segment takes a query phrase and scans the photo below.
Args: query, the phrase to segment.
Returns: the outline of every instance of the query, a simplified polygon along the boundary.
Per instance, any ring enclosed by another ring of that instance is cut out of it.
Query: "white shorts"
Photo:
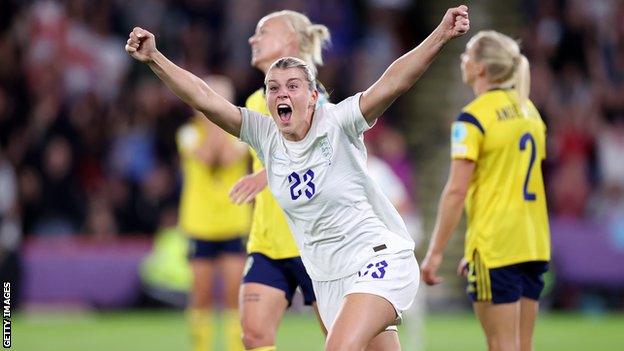
[[[392,304],[397,315],[394,325],[400,324],[402,320],[402,312],[408,309],[413,302],[418,289],[420,276],[419,268],[413,250],[405,250],[398,253],[379,255],[372,258],[357,272],[349,276],[335,280],[327,281],[312,281],[317,300],[317,304],[321,318],[326,328],[330,329],[337,315],[346,296],[353,293],[367,293],[382,297]],[[392,327],[388,329],[397,329]]]

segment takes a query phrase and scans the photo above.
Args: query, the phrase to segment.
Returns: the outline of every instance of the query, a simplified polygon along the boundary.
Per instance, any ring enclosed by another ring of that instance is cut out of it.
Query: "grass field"
[[[20,351],[152,351],[189,350],[185,325],[182,313],[173,311],[131,311],[110,313],[78,313],[64,314],[56,313],[18,314],[13,321],[13,349]],[[579,314],[542,314],[538,323],[535,338],[535,351],[572,351],[576,350],[609,351],[624,350],[624,314],[583,316]],[[476,320],[470,313],[447,315],[429,315],[425,322],[426,351],[485,350],[485,344]],[[289,314],[285,318],[278,337],[278,349],[284,351],[322,351],[322,337],[312,316],[305,314]],[[410,344],[409,325],[401,328],[403,350],[415,350]]]

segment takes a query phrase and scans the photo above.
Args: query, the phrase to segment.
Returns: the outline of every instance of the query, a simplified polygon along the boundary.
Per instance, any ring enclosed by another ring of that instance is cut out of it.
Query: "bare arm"
[[[167,86],[173,92],[182,100],[193,108],[201,112],[213,122],[228,133],[239,136],[242,122],[241,114],[238,108],[216,93],[203,80],[189,72],[177,66],[156,49],[154,34],[136,26],[130,33],[125,50],[134,58],[149,65],[152,70]]]
[[[453,160],[451,163],[451,168],[448,180],[441,196],[434,231],[427,252],[426,256],[421,266],[422,275],[422,279],[429,285],[440,283],[442,279],[437,276],[437,271],[443,259],[443,252],[447,244],[460,220],[464,206],[464,202],[475,167],[475,162],[467,160]]]
[[[361,95],[360,102],[360,108],[365,119],[370,123],[380,116],[393,102],[397,98],[409,90],[426,70],[447,42],[452,39],[466,33],[469,29],[468,8],[463,5],[458,7],[447,10],[439,26],[419,45],[393,62],[378,80]]]

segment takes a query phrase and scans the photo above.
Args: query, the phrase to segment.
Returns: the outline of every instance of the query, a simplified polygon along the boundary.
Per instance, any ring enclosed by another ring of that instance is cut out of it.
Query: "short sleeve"
[[[266,145],[271,132],[273,123],[272,119],[266,117],[261,114],[246,108],[240,108],[242,117],[242,122],[240,136],[240,140],[250,145],[256,152],[260,160],[264,163],[264,158],[263,145]]]
[[[362,93],[360,92],[344,100],[335,106],[335,113],[342,128],[348,136],[358,137],[368,130],[372,127],[365,119],[361,111],[359,102]]]
[[[485,131],[476,117],[469,113],[463,112],[452,125],[451,134],[451,159],[466,159],[476,161],[479,157],[480,150]]]

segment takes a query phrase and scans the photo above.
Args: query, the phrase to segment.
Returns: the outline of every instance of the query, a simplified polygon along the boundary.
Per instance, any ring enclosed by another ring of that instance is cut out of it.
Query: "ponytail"
[[[305,60],[312,63],[315,65],[323,65],[322,50],[330,41],[330,34],[328,29],[325,25],[313,24],[307,28],[306,32],[309,42],[309,49],[307,53],[302,50],[302,54],[309,55],[309,60]],[[303,50],[303,44],[302,47]]]
[[[516,90],[521,108],[524,108],[529,97],[530,91],[530,69],[528,59],[523,55],[519,53],[518,60],[514,79],[515,81],[515,90]]]

